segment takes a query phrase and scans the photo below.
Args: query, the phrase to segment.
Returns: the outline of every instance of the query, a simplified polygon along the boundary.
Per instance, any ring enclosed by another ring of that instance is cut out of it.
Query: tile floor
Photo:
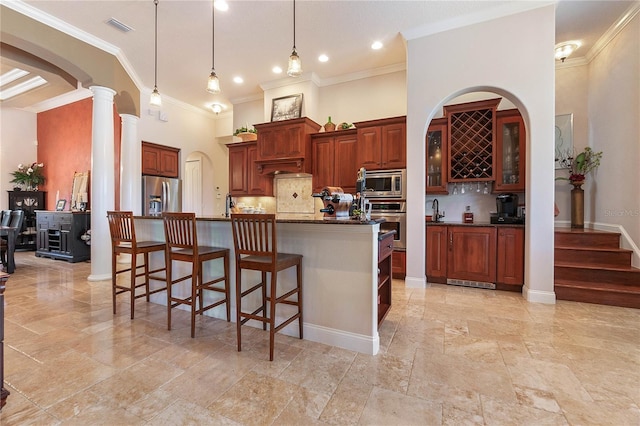
[[[106,425],[216,425],[220,424],[275,425],[347,424],[378,425],[502,424],[640,425],[640,310],[559,301],[556,305],[531,304],[513,293],[438,285],[423,289],[406,289],[402,281],[394,281],[394,305],[380,329],[382,348],[376,357],[278,335],[274,362],[268,362],[268,332],[245,327],[243,353],[236,352],[235,324],[204,317],[199,320],[195,339],[190,339],[188,312],[175,313],[172,332],[166,330],[166,308],[139,300],[134,321],[129,320],[126,298],[122,297],[116,317],[111,312],[110,282],[88,282],[89,263],[76,264],[35,258],[32,253],[17,253],[18,270],[7,282],[5,319],[5,381],[11,394],[0,416],[1,425],[49,424]]]

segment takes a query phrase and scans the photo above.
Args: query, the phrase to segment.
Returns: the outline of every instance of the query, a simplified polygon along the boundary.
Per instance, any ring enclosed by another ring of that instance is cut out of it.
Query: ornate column
[[[137,116],[128,114],[120,114],[122,121],[121,148],[120,203],[120,210],[132,210],[135,216],[142,214],[141,199],[141,145],[138,136],[138,123],[139,119]]]
[[[91,213],[91,273],[87,280],[92,281],[106,280],[111,278],[111,247],[110,234],[106,214],[107,210],[114,210],[115,201],[114,147],[114,125],[113,102],[115,91],[109,88],[97,86],[90,87],[93,93],[92,138]]]

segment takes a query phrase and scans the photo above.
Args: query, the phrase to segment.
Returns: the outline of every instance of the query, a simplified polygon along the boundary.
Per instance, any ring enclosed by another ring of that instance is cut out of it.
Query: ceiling
[[[205,108],[216,101],[231,111],[233,103],[262,98],[262,85],[273,85],[286,78],[287,60],[293,45],[293,1],[250,1],[228,0],[229,8],[227,12],[215,11],[215,68],[221,82],[222,94],[212,95],[204,90],[212,64],[211,0],[158,0],[158,56],[157,85],[161,94],[200,108]],[[370,1],[321,1],[297,0],[296,5],[296,45],[306,75],[313,73],[320,84],[332,84],[361,76],[403,69],[406,55],[402,32],[441,25],[458,26],[461,19],[502,14],[514,4],[525,5],[531,2],[491,1],[402,1],[392,0]],[[37,14],[45,13],[53,16],[55,25],[64,28],[70,25],[84,32],[87,40],[97,38],[117,48],[134,71],[133,80],[140,86],[150,90],[154,85],[154,5],[152,0],[83,1],[63,0],[27,0],[22,3]],[[559,0],[556,9],[556,43],[579,39],[583,44],[570,59],[587,57],[602,36],[631,8],[637,10],[639,1],[587,1]],[[75,89],[67,80],[58,78],[50,84],[3,102],[2,106],[38,109],[36,104],[57,94]],[[134,29],[125,33],[105,23],[112,17]],[[6,57],[3,50],[0,64],[3,72],[16,62]],[[375,39],[385,43],[382,49],[375,51],[369,47]],[[279,66],[286,71],[279,75],[272,73],[273,66]],[[322,63],[317,59],[320,54],[329,55],[329,61]],[[238,84],[232,81],[235,76],[243,77],[244,83]]]

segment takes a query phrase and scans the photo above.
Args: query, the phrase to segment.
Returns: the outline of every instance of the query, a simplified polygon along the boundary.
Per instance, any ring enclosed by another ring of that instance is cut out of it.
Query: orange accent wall
[[[46,210],[55,210],[56,199],[56,192],[59,191],[59,198],[68,200],[65,210],[69,210],[74,172],[91,171],[92,118],[93,102],[92,97],[77,102],[39,113],[37,117],[37,161],[45,165],[44,169],[46,181],[39,189],[47,191],[46,202]],[[114,105],[114,133],[115,159],[114,163],[115,179],[115,208],[119,210],[120,178],[120,154],[121,120]],[[91,206],[91,196],[89,192],[89,209]]]

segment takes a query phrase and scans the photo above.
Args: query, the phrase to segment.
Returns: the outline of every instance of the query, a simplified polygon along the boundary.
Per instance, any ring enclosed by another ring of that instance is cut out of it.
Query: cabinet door
[[[496,231],[495,227],[478,227],[448,226],[448,235],[449,239],[448,243],[447,274],[448,278],[492,283],[496,283]]]
[[[393,278],[400,279],[404,279],[406,275],[406,252],[402,251],[394,250],[392,260],[392,274]]]
[[[269,176],[265,176],[258,173],[255,161],[257,160],[258,152],[257,143],[252,143],[247,146],[246,165],[248,188],[248,195],[266,196],[270,196],[273,194],[272,185],[273,180]]]
[[[306,136],[303,124],[291,124],[289,125],[283,124],[279,126],[266,129],[259,129],[258,137],[259,143],[259,156],[262,160],[295,157],[304,157]]]
[[[160,150],[160,157],[161,161],[160,166],[160,174],[166,177],[177,178],[179,175],[179,170],[178,151],[168,150]]]
[[[334,145],[334,160],[333,164],[335,185],[342,187],[345,192],[355,194],[355,184],[357,176],[357,172],[359,169],[357,161],[357,135],[355,134],[335,136]]]
[[[321,137],[314,137],[312,141],[312,168],[313,192],[319,193],[325,186],[338,186],[338,182],[334,182],[334,174],[335,162],[334,164],[335,153],[334,136],[323,136]]]
[[[447,226],[426,226],[426,269],[427,281],[446,283],[447,269]]]
[[[524,192],[526,183],[525,179],[526,151],[526,138],[523,119],[517,110],[511,110],[505,113],[498,112],[496,121],[497,125],[496,146],[496,180],[493,188],[493,192]]]
[[[357,130],[358,152],[358,167],[364,167],[369,170],[381,169],[381,148],[382,144],[381,137],[381,126],[373,126],[375,127],[360,128]]]
[[[497,283],[518,286],[514,290],[519,290],[523,284],[524,280],[524,228],[506,227],[504,228],[499,228],[497,234]]]
[[[142,174],[157,175],[159,174],[161,161],[160,156],[160,150],[156,147],[147,145],[143,143],[142,146]]]
[[[426,138],[426,150],[427,154],[426,165],[427,171],[426,194],[439,194],[448,195],[447,182],[448,147],[447,144],[447,124],[446,119],[438,119],[432,121],[429,127]]]
[[[229,191],[231,195],[246,195],[248,189],[246,165],[247,151],[246,145],[240,146],[229,146]]]
[[[382,133],[381,150],[381,167],[384,169],[401,168],[406,168],[406,123],[396,123],[382,126],[381,135]]]

